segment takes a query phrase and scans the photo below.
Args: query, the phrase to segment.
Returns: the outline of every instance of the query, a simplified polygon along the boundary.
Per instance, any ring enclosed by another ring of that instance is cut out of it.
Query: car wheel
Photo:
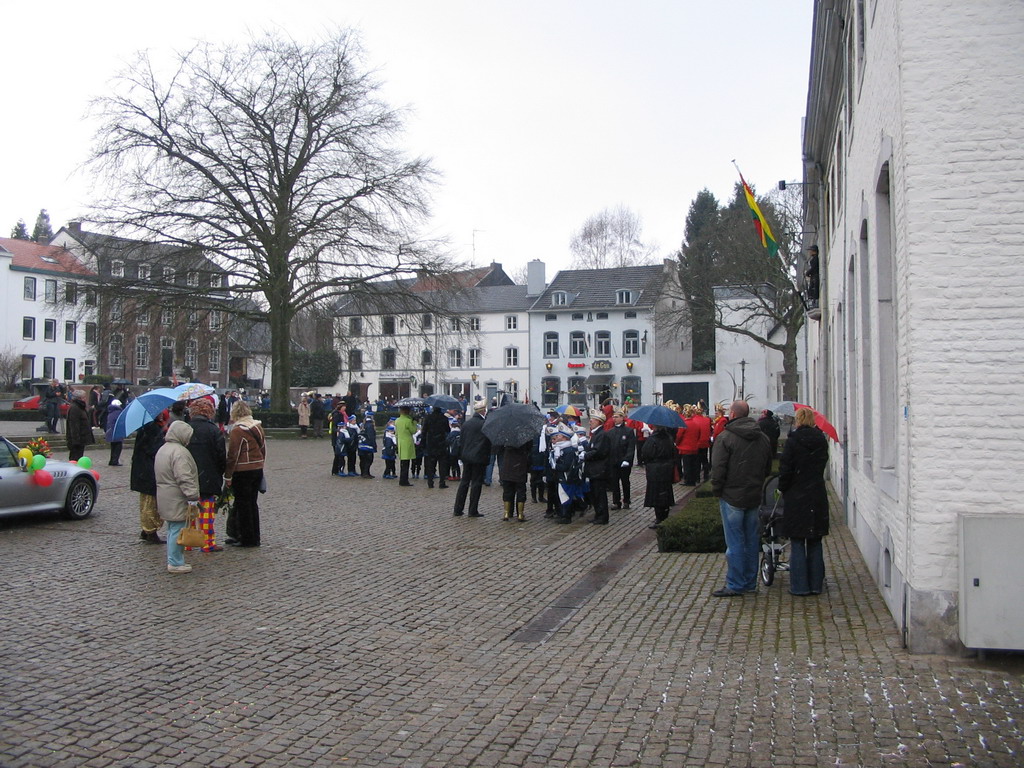
[[[68,491],[66,503],[64,510],[66,515],[72,519],[83,519],[89,516],[93,509],[97,495],[95,486],[87,479],[80,477],[73,481]]]

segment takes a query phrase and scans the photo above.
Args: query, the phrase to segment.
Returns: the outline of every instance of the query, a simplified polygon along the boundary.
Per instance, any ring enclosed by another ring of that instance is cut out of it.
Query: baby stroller
[[[759,511],[761,527],[761,555],[760,574],[762,582],[767,586],[772,585],[777,571],[789,571],[789,543],[781,534],[781,525],[784,509],[784,501],[778,489],[779,475],[771,475],[765,480],[762,501]]]

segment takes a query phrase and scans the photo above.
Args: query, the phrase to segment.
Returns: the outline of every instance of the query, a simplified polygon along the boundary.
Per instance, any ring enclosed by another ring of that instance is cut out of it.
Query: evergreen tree
[[[685,222],[684,242],[678,256],[680,263],[680,281],[689,315],[692,338],[693,370],[715,370],[715,323],[713,287],[715,283],[716,265],[715,235],[719,220],[719,203],[713,194],[705,188],[693,200]]]
[[[36,242],[47,242],[52,238],[54,234],[52,230],[49,216],[46,209],[41,209],[36,220],[31,239]]]
[[[19,219],[16,225],[12,228],[10,237],[14,239],[27,240],[31,239],[24,219]]]

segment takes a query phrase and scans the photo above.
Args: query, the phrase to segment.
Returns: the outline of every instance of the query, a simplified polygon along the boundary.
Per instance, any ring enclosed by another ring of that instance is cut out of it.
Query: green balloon
[[[86,456],[82,456],[78,461],[78,466],[84,469],[90,469],[92,465],[92,460]]]
[[[35,470],[39,470],[44,468],[46,464],[46,457],[40,454],[38,454],[33,457],[31,464],[31,468]]]

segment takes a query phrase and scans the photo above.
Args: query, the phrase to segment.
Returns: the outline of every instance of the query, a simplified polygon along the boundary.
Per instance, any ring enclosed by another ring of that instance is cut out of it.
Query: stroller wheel
[[[774,580],[776,570],[776,566],[774,558],[775,554],[772,550],[766,552],[762,552],[760,573],[761,579],[765,586],[771,586]]]

